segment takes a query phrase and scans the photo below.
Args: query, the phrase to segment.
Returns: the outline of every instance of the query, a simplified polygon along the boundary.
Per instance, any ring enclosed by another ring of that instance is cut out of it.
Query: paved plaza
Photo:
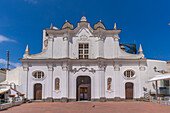
[[[62,103],[58,102],[50,103],[28,103],[13,107],[3,111],[0,112],[3,113],[170,113],[170,106],[158,104],[147,102],[138,102],[134,101],[132,102],[76,102]]]

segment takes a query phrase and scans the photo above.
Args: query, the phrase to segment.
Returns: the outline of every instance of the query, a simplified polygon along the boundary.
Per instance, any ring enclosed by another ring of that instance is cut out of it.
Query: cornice
[[[59,62],[63,63],[62,62],[79,63],[91,63],[100,62],[109,63],[114,62],[112,63],[119,62],[119,63],[126,62],[146,62],[147,59],[146,58],[140,59],[121,59],[117,58],[109,59],[104,58],[90,59],[77,59],[63,58],[58,59],[52,58],[48,59],[19,59],[22,63],[26,63],[24,62],[28,63],[30,63],[28,62],[33,63],[31,62],[40,63],[57,62],[55,63]]]
[[[78,33],[76,32],[82,27],[76,27],[76,28],[72,30],[70,29],[66,29],[68,28],[64,29],[57,30],[55,29],[46,29],[47,33],[50,34],[64,34],[66,32],[72,34]],[[121,29],[113,30],[108,30],[100,28],[99,28],[95,30],[90,27],[91,28],[86,27],[92,31],[92,34],[97,34],[101,32],[101,33],[106,34],[119,34],[121,31]]]

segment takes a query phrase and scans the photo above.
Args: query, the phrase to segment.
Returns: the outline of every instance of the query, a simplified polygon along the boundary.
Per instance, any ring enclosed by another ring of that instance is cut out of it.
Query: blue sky
[[[141,43],[146,58],[154,58],[161,60],[170,60],[170,27],[168,24],[170,21],[170,0],[112,0],[84,0],[21,0],[0,0],[0,68],[6,67],[6,50],[10,50],[10,58],[11,64],[10,69],[22,64],[18,59],[22,57],[25,51],[26,45],[29,44],[31,54],[35,54],[41,52],[42,46],[42,30],[50,27],[51,22],[56,28],[61,28],[65,21],[67,20],[76,26],[82,15],[83,10],[87,19],[90,23],[92,27],[97,21],[101,20],[105,25],[107,29],[112,29],[115,22],[117,23],[117,28],[122,30],[120,34],[120,43],[132,43],[136,42],[138,48],[140,43]]]

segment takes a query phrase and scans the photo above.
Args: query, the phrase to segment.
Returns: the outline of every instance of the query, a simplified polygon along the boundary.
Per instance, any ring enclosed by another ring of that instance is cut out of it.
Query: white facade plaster
[[[167,72],[170,72],[170,62],[168,60],[167,65]]]
[[[43,49],[41,53],[33,55],[26,54],[20,61],[23,63],[23,66],[10,71],[7,74],[7,79],[8,83],[14,82],[17,86],[17,90],[25,94],[27,99],[34,99],[34,84],[38,83],[42,83],[42,100],[50,97],[54,99],[68,98],[69,99],[76,99],[76,83],[77,77],[82,76],[89,76],[91,79],[91,99],[99,99],[102,97],[109,99],[117,97],[125,98],[125,83],[129,82],[133,83],[133,98],[139,98],[144,96],[143,87],[146,87],[148,91],[150,90],[154,91],[152,84],[148,82],[149,79],[160,73],[155,72],[153,68],[156,67],[160,70],[166,70],[167,68],[166,62],[162,61],[152,60],[145,59],[143,54],[133,54],[127,53],[120,48],[119,43],[119,36],[120,30],[107,30],[99,28],[93,30],[90,26],[90,24],[85,21],[81,21],[74,30],[67,28],[59,30],[60,29],[47,29],[43,31]],[[89,43],[89,59],[79,59],[78,47],[79,43]],[[44,72],[44,79],[35,79],[33,76],[33,72],[40,71]],[[135,74],[132,79],[128,79],[124,76],[124,72],[127,70],[133,70]],[[60,79],[60,83],[59,90],[55,90],[55,81],[56,77]],[[108,77],[112,79],[111,85],[111,89],[107,91],[107,81]],[[47,32],[48,36],[45,36]]]

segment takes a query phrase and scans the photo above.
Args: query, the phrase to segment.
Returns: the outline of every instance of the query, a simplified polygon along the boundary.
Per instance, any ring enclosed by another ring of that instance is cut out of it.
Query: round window
[[[126,70],[124,73],[125,78],[133,78],[135,74],[134,71],[130,70]]]
[[[33,75],[34,78],[39,79],[44,78],[44,72],[40,71],[36,71],[38,72],[34,72]]]

